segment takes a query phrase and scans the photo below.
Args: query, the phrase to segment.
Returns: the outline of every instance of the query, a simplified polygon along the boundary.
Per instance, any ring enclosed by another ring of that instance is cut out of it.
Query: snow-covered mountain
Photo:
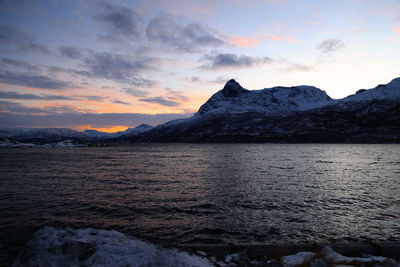
[[[95,130],[86,130],[81,132],[66,128],[8,128],[4,127],[0,128],[0,142],[21,145],[19,142],[23,142],[28,144],[32,143],[36,144],[57,143],[55,142],[74,141],[83,143],[94,142],[99,142],[123,136],[129,137],[133,137],[153,128],[153,126],[145,124],[142,124],[134,128],[128,128],[127,130],[114,133],[108,133]]]
[[[28,142],[57,142],[70,139],[74,140],[85,141],[89,141],[91,138],[83,133],[71,129],[65,128],[8,128],[2,127],[4,128],[0,128],[0,138],[4,138],[21,141]]]
[[[324,91],[312,86],[276,87],[259,90],[251,90],[245,89],[234,80],[230,80],[202,106],[196,114],[190,118],[172,121],[158,126],[133,138],[121,138],[126,141],[141,142],[400,142],[400,77],[385,85],[381,85],[369,90],[358,90],[356,94],[340,99],[331,99]]]
[[[71,140],[85,143],[90,142],[189,142],[355,142],[374,143],[393,142],[400,143],[400,78],[396,78],[386,85],[381,85],[369,90],[361,89],[354,94],[342,99],[332,99],[322,90],[312,86],[275,87],[258,90],[251,90],[245,89],[234,80],[229,80],[222,89],[217,92],[205,103],[199,108],[198,112],[188,119],[178,119],[154,127],[145,124],[116,133],[108,133],[91,130],[80,132],[69,129],[51,128],[43,129],[21,128],[0,128],[0,142],[6,140],[11,142],[40,143],[58,142],[66,140]]]
[[[223,89],[214,94],[206,103],[201,106],[197,114],[199,115],[203,115],[207,113],[224,113],[229,112],[234,113],[253,112],[251,111],[272,114],[279,114],[297,111],[301,111],[323,106],[333,102],[333,101],[324,91],[312,86],[276,87],[259,90],[249,90],[245,89],[238,83],[235,80],[231,79],[226,84]]]

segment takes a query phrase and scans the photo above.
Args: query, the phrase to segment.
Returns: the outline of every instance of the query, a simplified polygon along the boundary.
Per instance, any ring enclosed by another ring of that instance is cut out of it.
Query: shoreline
[[[163,242],[156,242],[136,237],[113,230],[86,228],[73,229],[52,227],[48,226],[36,231],[28,242],[14,251],[15,255],[0,253],[3,263],[13,265],[27,265],[35,263],[61,263],[67,261],[72,264],[112,264],[112,259],[120,259],[122,265],[139,260],[145,263],[153,263],[154,259],[158,261],[179,262],[185,263],[198,261],[206,264],[193,266],[295,266],[299,264],[303,266],[315,266],[314,263],[323,264],[318,266],[329,266],[337,264],[343,264],[353,266],[376,264],[373,266],[400,266],[400,241],[330,242],[315,244],[300,243],[294,244],[264,243],[188,244],[182,244]]]
[[[269,258],[278,259],[283,256],[294,254],[304,251],[308,251],[318,253],[325,247],[330,247],[342,255],[350,257],[362,257],[363,254],[386,257],[400,261],[400,241],[384,241],[376,242],[370,241],[368,242],[331,243],[319,244],[273,244],[251,243],[233,244],[235,243],[223,244],[183,244],[176,246],[179,249],[192,252],[198,251],[202,251],[212,256],[221,257],[231,254],[244,252],[249,258],[259,258],[265,256]]]

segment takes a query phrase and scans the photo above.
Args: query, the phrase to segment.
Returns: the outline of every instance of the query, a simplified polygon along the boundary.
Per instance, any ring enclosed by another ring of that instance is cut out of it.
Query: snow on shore
[[[394,259],[379,256],[365,255],[361,257],[347,257],[338,253],[328,246],[323,248],[318,252],[301,251],[295,254],[283,256],[279,260],[266,258],[250,260],[244,252],[227,255],[223,258],[217,259],[197,250],[196,256],[173,248],[166,248],[130,237],[114,230],[99,230],[88,228],[79,229],[44,227],[35,233],[32,240],[27,243],[27,250],[15,261],[14,266],[194,266],[225,266],[281,266],[285,267],[298,266],[311,266],[315,267],[336,266],[400,266]]]

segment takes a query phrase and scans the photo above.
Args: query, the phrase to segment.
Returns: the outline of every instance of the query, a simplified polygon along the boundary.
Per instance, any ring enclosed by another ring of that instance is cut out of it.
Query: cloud
[[[10,67],[19,69],[23,69],[31,71],[35,71],[40,70],[40,67],[36,65],[28,64],[30,63],[23,62],[19,60],[6,58],[1,58],[0,60],[2,65],[7,65],[7,68],[11,68]]]
[[[187,114],[157,114],[125,113],[105,113],[101,114],[95,113],[79,113],[57,114],[40,115],[26,114],[15,114],[7,112],[0,112],[0,125],[7,125],[7,127],[61,127],[76,128],[80,125],[91,125],[94,127],[98,127],[119,125],[136,126],[145,123],[153,125],[157,125],[175,119],[186,118],[192,115],[191,113]],[[1,109],[1,101],[0,103],[0,111]]]
[[[167,95],[168,99],[176,100],[187,101],[188,99],[188,97],[184,96],[182,92],[181,91],[177,91],[170,88],[165,88],[166,92],[167,90]]]
[[[397,27],[393,28],[393,31],[396,32],[400,37],[400,27]]]
[[[256,38],[252,38],[244,37],[233,35],[229,41],[231,44],[240,47],[253,47],[259,44],[260,42],[260,40]]]
[[[185,80],[189,82],[192,82],[197,83],[201,82],[200,78],[196,76],[191,76],[193,77],[186,77]]]
[[[189,53],[203,51],[204,48],[213,47],[218,47],[225,44],[224,38],[215,30],[203,25],[196,23],[192,23],[186,24],[182,22],[179,22],[171,17],[163,16],[159,16],[150,20],[146,28],[146,36],[149,41],[156,42],[165,47],[181,52],[187,52]]]
[[[88,57],[84,58],[83,62],[89,70],[88,72],[81,72],[78,74],[84,75],[91,76],[108,79],[116,81],[130,82],[134,85],[139,86],[150,86],[154,84],[154,81],[142,78],[138,78],[137,74],[145,70],[153,70],[154,68],[151,64],[155,60],[148,58],[140,58],[130,59],[129,57],[118,54],[105,52],[104,53],[92,52]]]
[[[155,97],[151,98],[143,98],[138,100],[140,101],[152,103],[156,103],[163,106],[174,107],[176,107],[180,105],[180,103],[176,101],[167,99],[168,98],[162,97]]]
[[[21,94],[13,92],[1,92],[0,90],[0,99],[10,99],[29,100],[75,100],[78,98],[59,95],[54,95],[44,94],[40,95],[34,94]]]
[[[116,6],[105,3],[101,5],[102,12],[95,16],[96,20],[101,22],[106,26],[104,39],[113,42],[117,41],[121,41],[132,42],[138,40],[143,30],[143,22],[138,13],[134,10],[125,6]]]
[[[284,70],[289,72],[296,71],[300,71],[305,72],[313,70],[314,68],[315,67],[306,65],[295,63],[293,64],[291,64],[286,68]]]
[[[22,114],[26,115],[33,114],[45,114],[49,115],[53,114],[74,113],[84,112],[86,110],[79,110],[74,107],[65,105],[57,106],[32,107],[25,106],[18,103],[13,102],[9,101],[1,101],[0,99],[0,113],[2,112],[12,114]],[[11,126],[7,124],[4,125],[8,125],[10,128]]]
[[[18,103],[8,101],[4,101],[0,100],[0,112],[14,113],[31,114],[39,114],[43,112],[42,108],[26,107]]]
[[[283,41],[285,41],[295,44],[297,44],[301,42],[294,38],[289,36],[285,36],[275,35],[270,34],[263,37],[265,38],[265,39],[278,42]]]
[[[321,52],[325,54],[329,54],[334,52],[344,47],[344,45],[342,41],[338,39],[326,39],[316,46],[316,49],[320,50]]]
[[[225,84],[229,79],[225,77],[219,76],[214,79],[210,80],[206,80],[200,79],[200,78],[196,76],[191,76],[193,77],[188,77],[184,79],[185,81],[194,83],[211,84]]]
[[[81,96],[80,98],[89,100],[93,101],[97,101],[101,102],[99,101],[104,101],[104,98],[99,96]]]
[[[38,42],[34,36],[24,31],[17,28],[8,26],[0,25],[0,46],[4,46],[14,51],[12,52],[29,52],[34,53],[51,54],[50,50],[44,45]]]
[[[78,59],[82,57],[83,56],[81,50],[78,48],[70,46],[60,46],[58,49],[58,50],[60,54],[61,55],[68,58],[74,59]]]
[[[148,95],[148,93],[144,91],[133,88],[124,88],[124,91],[130,95],[137,97],[144,97]]]
[[[174,14],[178,16],[183,16],[195,18],[200,19],[204,19],[204,15],[208,15],[213,14],[216,10],[222,3],[221,1],[209,0],[196,1],[178,0],[171,1],[159,0],[154,0],[150,1],[146,1],[153,7],[157,8],[169,14]]]
[[[220,84],[224,85],[229,79],[225,77],[219,76],[214,79],[208,82],[215,84]],[[237,79],[236,77],[235,79]]]
[[[238,55],[230,53],[218,53],[216,54],[208,54],[203,57],[200,61],[205,63],[198,68],[205,69],[231,69],[250,68],[255,66],[262,65],[267,63],[271,63],[273,60],[268,57],[254,57],[243,55]]]
[[[0,82],[2,83],[16,85],[31,87],[45,89],[63,90],[69,87],[69,83],[51,78],[47,76],[42,75],[38,75],[27,73],[18,73],[12,72],[5,70],[0,70]]]
[[[118,100],[114,100],[113,103],[125,105],[131,105],[131,103],[126,102]]]

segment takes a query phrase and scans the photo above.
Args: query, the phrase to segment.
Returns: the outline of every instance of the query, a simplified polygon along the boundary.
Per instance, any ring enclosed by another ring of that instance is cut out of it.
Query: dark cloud
[[[262,65],[267,63],[271,63],[273,60],[268,57],[254,57],[243,55],[238,55],[230,53],[215,53],[213,54],[208,54],[203,57],[200,61],[205,63],[199,67],[202,69],[217,69],[250,68],[258,65]]]
[[[328,54],[336,51],[344,47],[344,43],[341,40],[337,39],[327,39],[325,40],[316,46],[316,49],[320,50],[323,53]]]
[[[98,102],[104,101],[104,98],[103,97],[95,96],[82,96],[84,97],[80,97],[88,100],[96,101],[100,101]]]
[[[186,25],[173,19],[174,18],[165,16],[163,17],[156,17],[150,20],[146,28],[146,36],[149,41],[158,42],[160,45],[168,47],[181,52],[196,52],[201,51],[205,48],[210,47],[217,47],[225,44],[224,38],[215,30],[197,23],[191,23]]]
[[[157,114],[153,115],[149,114],[133,113],[106,113],[102,114],[88,113],[50,114],[52,115],[15,114],[7,112],[0,112],[0,125],[7,125],[7,127],[64,127],[73,128],[82,125],[91,125],[94,127],[108,127],[118,125],[125,125],[134,127],[143,123],[154,125],[157,125],[175,119],[186,118],[192,115],[191,113],[187,114]],[[1,101],[0,103],[0,111],[1,109]]]
[[[130,42],[135,41],[139,38],[143,30],[143,24],[142,20],[135,10],[129,8],[124,6],[116,6],[108,4],[101,4],[101,12],[97,14],[95,18],[106,26],[106,31],[104,39],[112,42],[124,40]]]
[[[93,52],[83,60],[89,71],[81,74],[85,75],[85,74],[101,78],[104,78],[116,81],[130,82],[134,84],[134,85],[147,86],[153,82],[146,79],[138,78],[137,74],[145,70],[151,70],[155,68],[151,65],[152,59],[146,58],[140,58],[130,59],[125,56],[118,54],[103,52],[105,53],[99,53]]]
[[[151,98],[143,98],[138,100],[140,101],[152,103],[156,103],[165,106],[172,107],[176,107],[180,105],[180,103],[176,101],[167,99],[168,98],[162,97],[155,97]]]
[[[59,52],[61,56],[62,56],[73,59],[78,59],[82,57],[83,55],[80,49],[76,47],[68,46],[60,46],[58,49]]]
[[[144,91],[133,88],[124,88],[124,91],[129,94],[136,97],[144,97],[148,95],[148,93]]]
[[[8,26],[0,25],[0,45],[9,49],[14,52],[29,52],[36,53],[51,54],[50,50],[44,45],[38,42],[34,36],[28,33],[17,28]]]
[[[118,100],[114,100],[113,103],[125,105],[131,105],[131,103],[126,102]]]
[[[295,64],[290,64],[287,68],[283,69],[290,72],[293,71],[300,71],[305,72],[313,70],[314,68],[315,67],[301,64],[293,63]]]
[[[0,99],[10,99],[29,100],[74,100],[78,99],[74,97],[70,97],[59,95],[50,95],[46,94],[42,95],[32,94],[21,94],[13,92],[1,92],[0,90]]]
[[[41,18],[47,13],[47,8],[48,3],[42,1],[22,0],[1,0],[0,11],[15,15],[24,17]]]
[[[53,73],[69,72],[69,71],[63,68],[56,66],[47,66],[45,67],[48,72]]]
[[[131,56],[105,52],[101,53],[88,50],[83,51],[74,47],[60,46],[59,51],[60,55],[70,58],[78,59],[82,66],[87,68],[82,70],[68,69],[62,67],[54,66],[33,65],[17,60],[5,58],[0,58],[0,66],[7,70],[2,72],[0,68],[0,81],[11,84],[36,87],[47,89],[60,89],[66,87],[67,82],[59,81],[43,75],[33,74],[32,71],[39,72],[44,70],[51,74],[63,73],[76,75],[86,78],[102,78],[125,83],[137,87],[151,87],[157,85],[156,81],[144,78],[139,76],[142,72],[147,71],[155,70],[160,61],[159,59],[155,58]],[[10,68],[21,70],[28,70],[26,74],[20,74],[10,71]]]
[[[5,70],[0,70],[0,82],[2,83],[16,85],[31,87],[45,89],[63,90],[69,87],[69,84],[66,82],[54,79],[47,76],[42,75],[38,75],[27,73],[18,73],[12,72]]]

